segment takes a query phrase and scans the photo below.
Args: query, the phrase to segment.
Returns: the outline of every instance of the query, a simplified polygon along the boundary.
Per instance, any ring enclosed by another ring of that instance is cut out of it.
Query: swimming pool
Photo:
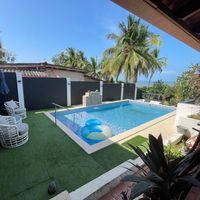
[[[93,119],[99,120],[103,126],[108,127],[111,133],[110,137],[114,137],[148,122],[170,113],[175,110],[175,108],[158,105],[156,105],[134,101],[122,101],[118,102],[87,107],[75,109],[68,111],[63,111],[57,112],[56,117],[57,121],[63,125],[80,139],[89,145],[92,146],[105,140],[107,138],[102,139],[86,138],[84,134],[83,135],[83,130],[86,125],[86,121]],[[49,114],[54,118],[56,113],[52,112]]]

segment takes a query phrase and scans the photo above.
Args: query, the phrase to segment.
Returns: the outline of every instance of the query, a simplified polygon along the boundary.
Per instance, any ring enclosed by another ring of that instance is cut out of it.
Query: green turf
[[[95,178],[128,159],[137,157],[132,152],[127,149],[127,141],[125,144],[121,145],[114,144],[108,147],[90,155],[86,153],[74,142],[48,119],[45,115],[41,113],[35,114],[35,112],[29,112],[26,121],[29,125],[30,129],[29,132],[29,142],[22,146],[14,149],[6,149],[0,148],[0,199],[9,199],[19,200],[17,199],[29,200],[33,199],[42,200],[51,198],[47,193],[47,186],[49,181],[54,179],[60,184],[60,191],[66,189],[72,191]],[[138,136],[128,141],[137,146],[147,140],[142,137]]]

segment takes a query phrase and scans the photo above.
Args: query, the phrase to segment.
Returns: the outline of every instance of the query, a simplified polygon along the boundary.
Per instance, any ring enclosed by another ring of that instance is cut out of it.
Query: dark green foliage
[[[200,71],[200,63],[198,63],[196,64],[191,66],[187,71],[183,72],[181,76],[179,77],[178,78],[175,85],[175,94],[177,101],[182,101],[186,99],[195,99],[196,103],[200,103],[200,75],[196,74],[194,74],[198,71]]]
[[[0,40],[0,64],[8,63],[12,62],[11,63],[15,61],[15,56],[11,53],[7,51],[7,50],[3,48],[2,42]]]
[[[171,160],[182,157],[183,155],[182,151],[184,147],[185,149],[186,147],[185,148],[185,144],[181,143],[178,148],[176,145],[170,143],[168,144],[164,147],[164,152],[167,159],[167,160]]]
[[[101,79],[100,65],[101,64],[96,61],[98,60],[92,57],[89,59],[86,57],[83,51],[72,48],[68,48],[64,51],[63,51],[57,55],[52,58],[52,62],[57,65],[59,65],[72,68],[76,68],[81,70],[85,70],[86,73],[87,71],[87,75],[93,78],[100,79]]]
[[[189,99],[194,99],[197,104],[199,104],[200,102],[200,76],[197,72],[197,75],[196,72],[200,71],[200,64],[196,63],[198,64],[193,65],[186,71],[181,74],[173,86],[170,86],[166,84],[161,80],[159,80],[149,87],[144,87],[142,88],[143,96],[145,99],[156,100],[162,100],[163,105],[164,104],[171,105],[175,105],[180,102]]]
[[[144,162],[146,166],[148,166],[150,172],[144,172],[144,175],[140,177],[132,175],[130,176],[126,176],[122,181],[128,181],[138,183],[132,189],[130,199],[134,199],[142,194],[145,195],[143,199],[150,200],[183,200],[192,185],[196,186],[200,186],[200,181],[196,178],[200,174],[196,167],[199,167],[200,161],[200,132],[198,129],[199,135],[192,149],[183,157],[172,160],[167,159],[165,155],[164,150],[163,141],[161,135],[156,139],[153,135],[149,135],[149,144],[146,155],[139,147],[131,145],[131,147]]]
[[[161,80],[157,80],[159,81],[154,82],[152,86],[148,87],[144,87],[142,88],[143,96],[146,99],[153,100],[157,100],[161,101],[166,104],[173,105],[177,104],[174,101],[175,94],[175,90],[174,86],[171,86],[165,83]]]

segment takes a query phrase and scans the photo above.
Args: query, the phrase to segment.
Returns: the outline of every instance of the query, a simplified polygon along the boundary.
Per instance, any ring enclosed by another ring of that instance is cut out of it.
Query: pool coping
[[[57,122],[57,126],[67,135],[81,147],[86,153],[91,154],[110,145],[114,143],[119,143],[128,138],[134,137],[135,134],[158,123],[159,123],[171,117],[175,116],[176,112],[177,111],[172,111],[172,112],[147,122],[136,127],[121,133],[118,135],[114,136],[96,144],[90,145],[83,140],[61,122],[58,119]],[[99,105],[111,104],[113,103],[120,102],[131,101],[140,103],[147,104],[147,102],[143,102],[135,100],[131,100],[127,99],[126,100],[114,101],[108,103],[108,102]],[[53,110],[51,111],[44,112],[44,113],[51,121],[55,122],[55,117],[50,114],[54,111]],[[85,108],[84,106],[80,106],[80,107],[69,108],[69,110],[71,110]],[[155,106],[172,107],[172,106],[159,105],[151,104]],[[95,105],[91,106],[87,106],[87,108],[91,107],[100,106],[98,105]],[[62,111],[66,109],[61,109],[57,112]]]

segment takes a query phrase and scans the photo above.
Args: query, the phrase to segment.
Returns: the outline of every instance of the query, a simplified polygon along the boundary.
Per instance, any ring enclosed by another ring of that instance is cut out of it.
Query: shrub
[[[176,101],[179,102],[187,99],[191,99],[194,98],[197,104],[198,103],[199,105],[200,101],[200,75],[196,74],[195,76],[195,72],[200,71],[200,64],[196,64],[192,66],[179,77],[178,78],[175,84],[175,93]]]
[[[183,156],[183,151],[182,151],[184,147],[184,144],[182,144],[178,147],[175,145],[170,143],[164,147],[164,153],[167,160],[173,160],[179,158]]]

